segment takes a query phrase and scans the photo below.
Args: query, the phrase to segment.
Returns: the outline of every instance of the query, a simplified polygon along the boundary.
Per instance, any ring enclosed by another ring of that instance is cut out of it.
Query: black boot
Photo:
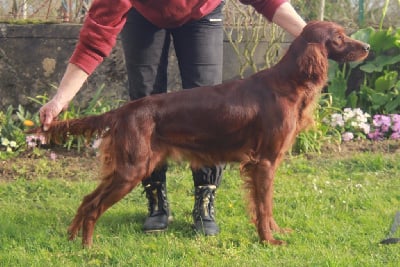
[[[208,236],[217,235],[219,232],[219,228],[216,223],[215,220],[214,202],[216,187],[215,185],[205,185],[203,186],[197,186],[195,189],[195,202],[193,212],[194,227],[196,231],[204,234]]]
[[[154,183],[148,184],[144,186],[148,203],[149,214],[145,221],[143,226],[144,232],[148,233],[155,232],[161,232],[166,230],[168,226],[169,212],[169,208],[167,199],[166,184],[161,182]]]

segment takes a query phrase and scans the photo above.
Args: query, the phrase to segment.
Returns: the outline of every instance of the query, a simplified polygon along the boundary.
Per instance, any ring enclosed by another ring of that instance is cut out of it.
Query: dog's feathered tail
[[[54,120],[50,125],[48,130],[44,131],[42,127],[37,127],[26,132],[29,134],[35,134],[40,135],[44,137],[47,143],[53,142],[60,143],[66,140],[70,136],[82,136],[88,139],[96,135],[100,137],[104,135],[114,122],[113,123],[112,115],[113,111],[112,111],[99,115],[94,115],[81,118],[66,120],[62,121]]]

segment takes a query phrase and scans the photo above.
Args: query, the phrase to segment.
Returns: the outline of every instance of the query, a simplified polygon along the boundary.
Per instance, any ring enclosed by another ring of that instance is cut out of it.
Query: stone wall
[[[39,106],[28,98],[46,94],[52,97],[63,74],[69,58],[74,49],[81,25],[63,24],[42,24],[22,25],[0,24],[0,111],[11,105],[16,106],[20,104],[29,110],[36,112]],[[104,95],[117,99],[128,99],[126,87],[127,80],[121,45],[119,40],[110,56],[103,62],[89,78],[82,89],[74,99],[80,105],[84,104],[101,85],[105,85]],[[223,80],[238,78],[239,63],[230,43],[225,39],[224,44],[224,67]],[[174,90],[180,88],[179,74],[176,61],[171,48],[169,79],[169,89]],[[261,42],[257,52],[259,60],[258,64],[263,64],[263,46]]]

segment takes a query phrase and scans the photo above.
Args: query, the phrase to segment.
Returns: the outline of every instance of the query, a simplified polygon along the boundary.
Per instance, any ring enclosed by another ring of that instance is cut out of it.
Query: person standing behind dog
[[[39,114],[44,130],[48,129],[50,123],[68,104],[80,89],[85,80],[111,51],[116,42],[117,35],[121,33],[124,54],[128,76],[128,86],[130,99],[132,100],[154,94],[167,92],[167,69],[169,49],[172,38],[179,66],[183,89],[222,83],[223,45],[223,10],[224,0],[145,0],[94,0],[83,24],[77,45],[70,59],[57,91],[53,98],[40,109]],[[193,211],[194,228],[198,232],[208,235],[215,235],[220,232],[215,220],[214,205],[215,192],[221,182],[223,166],[205,166],[198,170],[192,170],[195,189],[195,201]],[[167,166],[163,166],[142,182],[148,201],[149,213],[144,223],[144,232],[165,231],[168,226],[169,208],[166,187],[166,176]],[[239,0],[244,4],[253,6],[255,10],[294,36],[299,35],[306,24],[287,0]]]

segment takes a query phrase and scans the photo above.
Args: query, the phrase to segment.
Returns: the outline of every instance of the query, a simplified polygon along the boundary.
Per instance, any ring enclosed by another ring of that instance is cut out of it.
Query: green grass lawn
[[[46,163],[43,159],[37,161],[37,170],[25,170],[18,166],[14,180],[0,180],[0,266],[400,266],[400,244],[380,245],[380,241],[387,236],[395,214],[400,208],[400,153],[357,153],[350,155],[326,155],[292,157],[284,161],[277,174],[275,186],[275,218],[280,226],[294,229],[291,234],[275,236],[288,242],[286,246],[276,247],[259,243],[255,228],[251,223],[246,212],[245,196],[237,165],[228,165],[220,188],[217,193],[216,202],[217,219],[222,232],[216,237],[205,237],[194,233],[191,227],[191,212],[193,203],[192,184],[189,171],[185,164],[171,166],[168,175],[168,192],[174,220],[165,234],[151,235],[142,233],[142,225],[147,211],[145,197],[140,186],[101,217],[95,229],[94,244],[91,249],[82,249],[80,238],[71,242],[67,240],[66,230],[82,198],[96,187],[97,181],[86,177],[89,170],[83,169],[74,174],[75,179],[66,179],[64,174],[68,172],[68,161],[58,160]],[[66,171],[57,171],[62,166]],[[400,237],[400,229],[395,236]],[[6,164],[15,164],[11,161]]]

